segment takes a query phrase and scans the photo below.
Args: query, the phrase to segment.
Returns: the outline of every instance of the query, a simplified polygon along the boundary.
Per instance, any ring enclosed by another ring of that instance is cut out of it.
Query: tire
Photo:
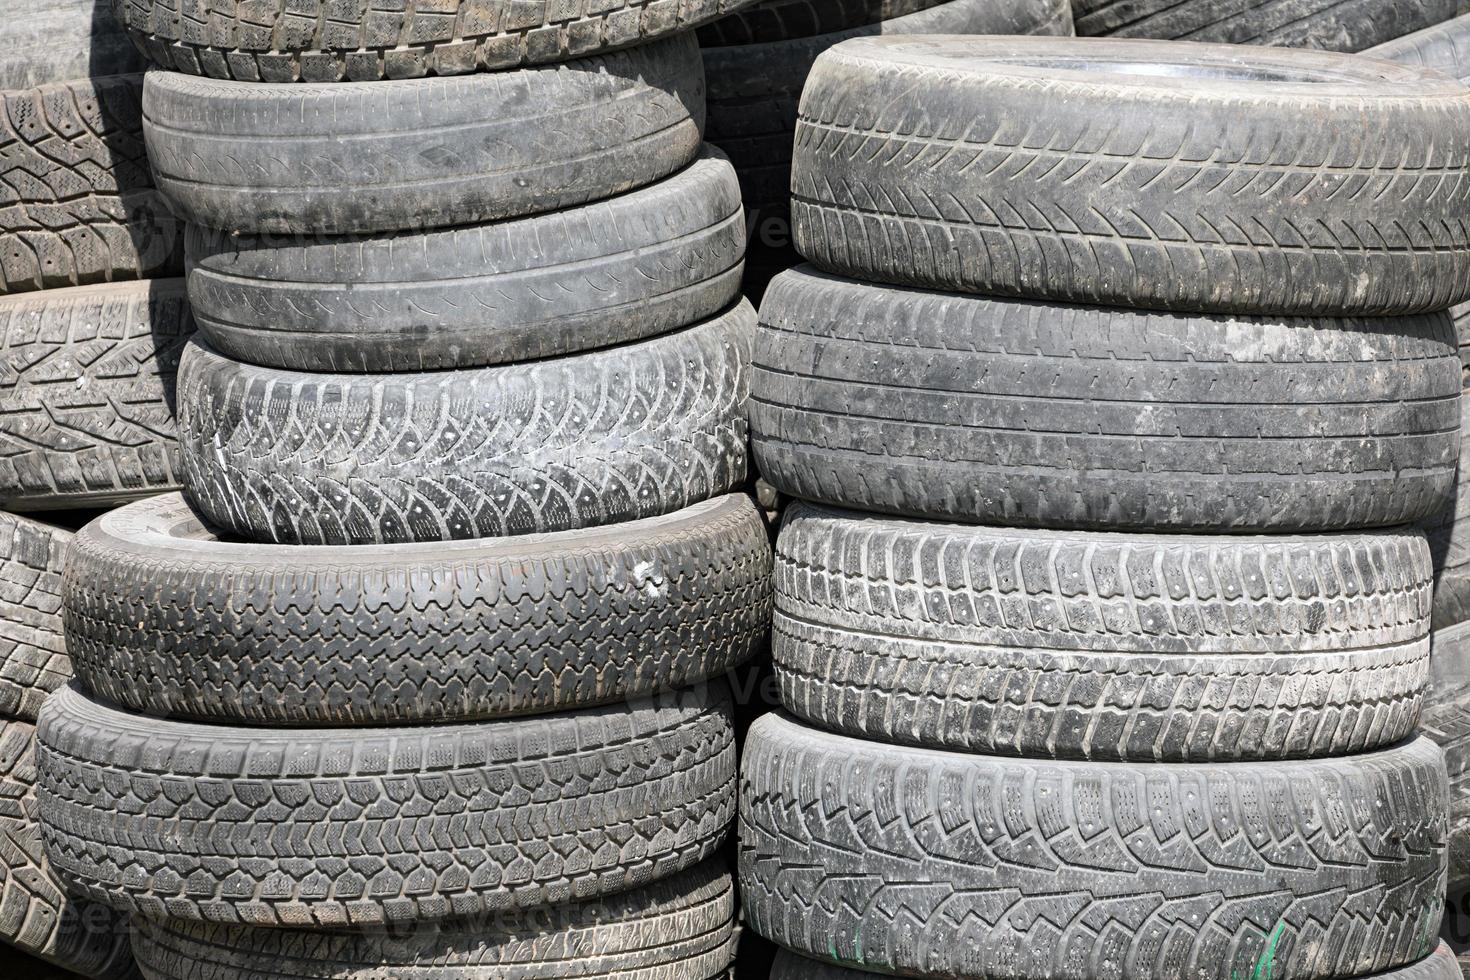
[[[546,0],[515,4],[449,0],[415,6],[354,4],[344,8],[307,7],[291,0],[118,0],[123,19],[135,40],[156,64],[172,71],[252,82],[326,82],[417,78],[428,75],[459,75],[559,62],[637,46],[682,33],[729,12],[750,0],[689,0],[676,6],[649,0],[567,6]]]
[[[1439,310],[1467,299],[1470,283],[1470,89],[1420,69],[1327,53],[1232,47],[1012,37],[979,39],[864,38],[821,55],[804,90],[793,150],[792,213],[797,250],[826,271],[862,279],[990,294],[1157,309],[1285,315],[1396,315]]]
[[[728,689],[698,687],[649,700],[538,718],[470,725],[377,729],[278,730],[193,724],[126,713],[89,699],[73,684],[48,699],[37,728],[38,795],[43,841],[52,867],[71,892],[152,919],[173,918],[272,927],[356,927],[490,915],[578,902],[638,887],[693,866],[718,850],[734,811],[735,756]]]
[[[799,268],[774,279],[765,296],[755,349],[750,413],[755,461],[766,481],[792,496],[863,510],[983,524],[1181,531],[1297,531],[1382,526],[1418,521],[1440,510],[1454,482],[1461,392],[1453,326],[1445,314],[1363,320],[1208,317],[1043,304],[869,285]]]
[[[402,371],[473,367],[554,356],[644,339],[714,316],[738,297],[745,242],[739,186],[732,167],[719,151],[707,150],[690,167],[658,183],[604,201],[517,220],[430,232],[310,241],[235,235],[193,227],[188,237],[190,299],[201,330],[216,350],[234,359],[281,368],[318,371]]]
[[[607,350],[549,360],[464,371],[360,376],[288,372],[229,361],[196,340],[185,354],[179,375],[180,427],[184,470],[191,497],[210,522],[247,540],[300,544],[362,544],[509,536],[606,525],[664,514],[735,489],[745,480],[747,430],[745,411],[754,311],[743,301],[714,319],[673,334]]]
[[[63,633],[61,609],[61,580],[63,563],[73,535],[67,530],[15,515],[0,513],[0,717],[34,722],[45,696],[71,679],[72,671]]]
[[[5,30],[6,47],[0,54],[0,92],[31,88],[52,83],[119,74],[142,72],[147,65],[113,16],[109,0],[27,0],[22,9],[7,11]]]
[[[168,494],[106,514],[79,532],[65,579],[66,620],[77,676],[92,695],[135,712],[231,723],[291,726],[339,726],[456,722],[580,708],[643,697],[717,677],[746,660],[762,641],[771,616],[770,550],[761,516],[746,495],[724,496],[665,516],[588,531],[435,544],[316,548],[222,542],[196,517],[182,496]]]
[[[1447,503],[1434,515],[1424,522],[1434,560],[1436,575],[1434,603],[1434,628],[1447,627],[1470,619],[1470,393],[1461,396],[1461,426],[1459,438],[1459,459],[1454,485]]]
[[[1470,887],[1470,621],[1434,629],[1431,638],[1430,677],[1425,690],[1420,729],[1440,746],[1445,756],[1450,782],[1450,818],[1448,839],[1449,891],[1456,892]]]
[[[1470,78],[1470,14],[1452,19],[1370,48],[1362,53],[1366,56],[1440,70],[1455,77],[1463,82]]]
[[[800,505],[788,510],[777,545],[776,604],[772,649],[783,706],[813,724],[859,738],[997,755],[1136,761],[1227,761],[1340,755],[1383,748],[1412,735],[1429,669],[1430,559],[1421,534],[1409,531],[1267,538],[1132,535],[979,528],[880,518]]]
[[[615,980],[713,980],[730,967],[734,951],[734,885],[722,862],[713,861],[640,889],[521,918],[511,917],[486,924],[431,925],[404,933],[319,932],[228,926],[202,922],[137,920],[134,950],[147,980],[192,980],[203,973],[213,980],[252,980],[267,976],[320,980],[442,980],[472,975],[477,980],[556,980],[603,977]]]
[[[1447,787],[1439,748],[1422,737],[1373,754],[1307,762],[1147,765],[1024,761],[884,745],[828,734],[769,713],[751,727],[741,764],[740,879],[745,920],[756,932],[790,949],[837,963],[920,977],[1190,977],[1206,980],[1260,974],[1310,978],[1357,976],[1404,965],[1430,953],[1443,907]]]
[[[1410,2],[1375,0],[1150,0],[1073,0],[1078,34],[1092,36],[1099,35],[1312,48],[1355,53],[1470,10],[1465,0],[1414,0]]]
[[[6,366],[0,381],[0,508],[24,511],[101,507],[177,488],[179,480],[174,405],[174,381],[180,354],[193,329],[182,278],[46,291],[0,299],[0,354]]]
[[[839,32],[900,18],[941,4],[946,0],[760,0],[699,28],[696,34],[701,47],[706,49],[780,42]]]
[[[182,224],[152,184],[145,152],[139,106],[143,83],[141,75],[120,75],[0,92],[0,295],[69,286],[178,275],[182,268]]]
[[[0,943],[71,972],[95,979],[121,977],[130,965],[126,922],[106,908],[68,896],[50,870],[43,854],[36,817],[34,743],[34,726],[22,721],[0,721]],[[9,972],[13,976],[32,980],[29,972]]]
[[[692,37],[678,37],[622,52],[524,71],[397,82],[278,86],[216,80],[165,72],[149,73],[144,95],[144,129],[158,185],[191,222],[219,229],[277,234],[348,234],[423,230],[504,219],[583,205],[649,184],[691,163],[699,153],[704,116],[704,81],[698,48]]]

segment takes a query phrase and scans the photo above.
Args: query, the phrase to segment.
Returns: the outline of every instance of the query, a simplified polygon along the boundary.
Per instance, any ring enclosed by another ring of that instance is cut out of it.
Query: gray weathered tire
[[[1079,34],[1314,48],[1351,52],[1377,45],[1468,11],[1467,0],[1218,0],[1073,0]]]
[[[617,0],[569,5],[548,0],[436,0],[432,3],[356,2],[348,5],[291,0],[116,0],[126,25],[142,49],[161,67],[188,74],[269,82],[410,79],[428,75],[458,75],[563,61],[648,43],[684,32],[739,8],[750,0]]]
[[[646,696],[719,676],[749,658],[765,635],[771,609],[770,548],[761,516],[746,495],[729,495],[663,516],[591,530],[446,543],[337,547],[244,544],[219,540],[180,496],[168,494],[104,514],[79,532],[68,562],[64,591],[68,641],[78,679],[94,695],[132,711],[243,724],[338,726],[460,721],[573,709]]]
[[[88,698],[73,684],[48,698],[37,727],[38,798],[43,841],[51,867],[72,893],[153,919],[172,918],[275,927],[367,926],[488,915],[580,901],[634,888],[691,867],[718,850],[734,812],[735,751],[728,689],[722,682],[608,707],[508,721],[379,729],[278,730],[188,723],[130,714]]]
[[[696,35],[703,49],[732,46],[745,46],[790,40],[840,32],[902,17],[941,4],[947,0],[760,0],[700,27]]]
[[[182,279],[48,290],[0,299],[0,477],[0,505],[10,510],[31,511],[103,506],[178,488],[179,482],[174,404],[175,373],[184,344],[194,329]]]
[[[1447,792],[1442,755],[1431,740],[1420,738],[1378,752],[1324,760],[1193,764],[1043,762],[883,745],[810,729],[776,713],[758,719],[747,736],[741,772],[740,882],[745,920],[756,932],[792,950],[847,965],[918,977],[1048,978],[1062,976],[1221,980],[1253,974],[1325,979],[1358,976],[1405,965],[1430,953],[1443,906]]]
[[[744,300],[716,318],[679,332],[619,347],[527,363],[457,371],[372,375],[315,374],[257,367],[225,359],[199,342],[190,343],[179,372],[179,424],[184,470],[191,498],[214,525],[249,540],[309,544],[361,544],[508,536],[597,526],[657,516],[730,491],[745,479],[747,430],[745,407],[755,313]]]
[[[754,361],[750,411],[755,459],[764,478],[787,494],[856,509],[979,523],[1139,530],[1282,531],[1382,526],[1417,521],[1440,510],[1453,483],[1459,440],[1460,366],[1451,323],[1446,314],[1367,319],[1281,318],[1186,315],[1026,302],[865,284],[799,268],[774,279],[764,299]]]
[[[1470,619],[1470,304],[1463,304],[1450,311],[1454,320],[1462,367],[1461,425],[1456,480],[1448,501],[1422,524],[1428,536],[1435,567],[1434,627],[1442,628]]]
[[[144,130],[157,184],[190,221],[218,229],[276,234],[348,234],[422,230],[503,219],[582,205],[651,183],[692,162],[698,154],[704,117],[704,80],[698,47],[691,36],[679,36],[626,51],[522,71],[403,81],[279,86],[217,80],[170,72],[149,72],[144,93]]]
[[[0,942],[76,974],[101,980],[120,977],[130,965],[126,921],[105,907],[68,896],[47,865],[41,843],[35,795],[34,727],[26,722],[0,720]],[[32,980],[19,964],[11,964],[6,974],[21,980]]]
[[[322,932],[220,925],[206,922],[137,920],[132,947],[147,980],[258,980],[267,976],[300,980],[449,980],[453,977],[472,977],[476,980],[710,980],[727,975],[734,953],[735,888],[723,861],[715,860],[642,888],[522,917],[504,916],[487,923],[471,921],[382,932]]]
[[[553,356],[652,337],[714,315],[738,297],[745,241],[739,187],[733,168],[720,152],[707,149],[691,166],[655,184],[598,202],[519,219],[426,232],[316,240],[234,235],[192,226],[187,238],[190,300],[201,331],[221,354],[246,362],[297,370],[344,371],[404,371],[472,367]]]
[[[1436,72],[1336,53],[1108,39],[893,37],[852,40],[819,56],[803,92],[793,155],[792,214],[797,250],[823,269],[856,278],[981,293],[1144,308],[1286,315],[1395,315],[1439,310],[1470,297],[1470,90]]]
[[[1429,680],[1424,692],[1420,729],[1440,746],[1444,753],[1450,781],[1450,816],[1448,840],[1449,891],[1458,892],[1470,887],[1470,622],[1459,622],[1434,629],[1431,635],[1431,652]]]
[[[814,724],[861,738],[990,754],[1145,762],[1296,758],[1372,751],[1412,735],[1429,669],[1430,558],[1422,534],[1409,530],[1287,537],[1131,535],[981,528],[884,518],[799,505],[787,512],[777,546],[775,618],[772,651],[784,706]]]
[[[0,52],[0,92],[109,75],[143,72],[146,63],[113,16],[110,0],[29,0],[6,11],[5,46]]]
[[[1365,56],[1436,69],[1451,75],[1463,81],[1470,79],[1470,15],[1455,18],[1395,39],[1363,51]]]
[[[71,679],[72,670],[63,633],[61,589],[63,565],[73,534],[65,529],[15,515],[0,513],[0,717],[34,722],[45,696]]]

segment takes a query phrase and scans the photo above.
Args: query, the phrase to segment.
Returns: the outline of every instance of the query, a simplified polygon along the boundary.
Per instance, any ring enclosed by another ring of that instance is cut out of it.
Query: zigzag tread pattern
[[[72,669],[64,637],[61,610],[61,581],[64,562],[73,535],[67,530],[15,515],[0,513],[0,716],[33,722],[47,694],[71,679]]]
[[[760,514],[744,494],[725,497],[664,517],[591,531],[446,545],[308,549],[222,543],[197,520],[182,496],[172,495],[135,503],[88,524],[74,542],[63,587],[67,635],[78,677],[94,695],[134,711],[257,724],[342,725],[454,721],[579,708],[653,694],[717,676],[749,658],[765,634],[771,612],[770,547]]]
[[[755,931],[787,948],[844,965],[920,977],[1183,976],[1224,980],[1259,968],[1306,979],[1366,975],[1414,962],[1432,952],[1443,903],[1447,790],[1441,755],[1427,738],[1347,759],[1215,765],[1038,762],[894,747],[819,732],[769,714],[751,728],[742,767],[739,877],[746,920]]]
[[[141,916],[261,926],[323,928],[437,920],[561,905],[635,888],[693,866],[718,851],[734,811],[735,752],[728,687],[699,687],[607,708],[476,725],[306,731],[190,724],[125,713],[89,699],[73,684],[51,695],[37,725],[38,800],[42,836],[51,866],[69,891]]]

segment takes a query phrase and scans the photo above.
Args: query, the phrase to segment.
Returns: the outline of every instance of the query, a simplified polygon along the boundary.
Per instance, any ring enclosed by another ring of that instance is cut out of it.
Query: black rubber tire
[[[1448,877],[1450,893],[1470,888],[1470,622],[1461,622],[1435,629],[1431,635],[1430,677],[1424,692],[1420,729],[1440,746],[1445,756],[1450,782],[1450,819],[1448,839]]]
[[[707,149],[693,165],[661,182],[600,202],[520,219],[437,231],[342,239],[302,240],[234,235],[192,226],[187,237],[190,300],[201,331],[219,353],[246,362],[297,370],[330,371],[405,371],[473,367],[559,355],[651,337],[715,315],[738,297],[745,243],[740,191],[732,165],[717,150]]]
[[[73,534],[65,529],[12,514],[0,513],[0,717],[34,722],[45,696],[71,679],[72,670],[63,633],[61,588],[63,565]]]
[[[210,227],[273,234],[349,234],[422,230],[504,219],[581,205],[649,184],[693,162],[699,151],[704,118],[704,80],[698,47],[691,36],[680,36],[634,49],[552,66],[510,72],[397,82],[273,86],[154,71],[146,77],[143,125],[157,184],[190,221]]]
[[[861,738],[987,754],[1136,761],[1222,761],[1340,755],[1379,749],[1412,735],[1428,671],[1432,567],[1422,534],[1406,530],[1298,537],[1176,536],[991,529],[882,518],[797,504],[786,513],[777,547],[773,656],[784,707],[815,725]]]
[[[0,719],[0,942],[74,973],[93,978],[115,978],[125,973],[130,965],[126,920],[104,907],[68,896],[51,872],[44,857],[37,821],[35,791],[34,727],[26,722]],[[19,980],[31,980],[29,973],[6,971]]]
[[[168,201],[155,189],[149,172],[139,105],[144,82],[141,75],[117,75],[0,92],[0,294],[179,274],[182,269],[182,223],[172,212]]]
[[[71,892],[152,919],[172,918],[275,927],[365,926],[487,915],[577,902],[641,886],[692,866],[717,852],[734,812],[735,753],[728,688],[720,684],[603,708],[475,725],[297,730],[203,725],[130,714],[90,699],[74,684],[48,698],[37,727],[38,798],[42,835],[50,865]]]
[[[864,38],[824,53],[814,65],[802,98],[793,154],[792,215],[797,250],[822,269],[857,278],[982,293],[1158,309],[1291,315],[1394,315],[1439,310],[1470,297],[1470,90],[1435,72],[1333,53],[1140,41],[1015,38]]]
[[[1466,0],[1073,0],[1078,34],[1314,48],[1355,53],[1470,10]]]
[[[699,28],[696,36],[704,49],[732,46],[746,46],[804,38],[844,31],[902,17],[941,4],[947,0],[760,0]],[[1070,18],[1070,0],[1066,1],[1068,12]]]
[[[793,950],[837,963],[918,977],[1188,977],[1210,980],[1252,975],[1321,978],[1357,976],[1406,964],[1430,953],[1443,907],[1447,791],[1443,757],[1432,741],[1421,738],[1379,752],[1328,760],[1218,764],[1139,764],[1026,761],[885,745],[809,729],[780,714],[768,714],[751,726],[741,767],[740,885],[745,922],[758,933]]]
[[[750,0],[617,0],[569,5],[548,0],[524,2],[454,0],[406,5],[402,2],[335,4],[297,0],[116,0],[129,30],[154,63],[177,72],[254,82],[324,82],[419,78],[426,75],[458,75],[558,62],[640,45],[685,32],[739,8]]]
[[[1109,529],[1278,532],[1392,525],[1420,520],[1440,509],[1453,485],[1459,441],[1460,364],[1448,315],[1338,320],[1186,315],[1037,303],[879,286],[827,276],[803,266],[775,278],[765,295],[755,349],[750,412],[754,457],[764,478],[785,494],[856,509],[988,524]]]
[[[509,536],[599,526],[664,514],[739,487],[745,479],[747,434],[745,410],[755,313],[743,300],[720,316],[686,330],[624,346],[548,360],[463,371],[362,376],[289,372],[228,361],[196,340],[187,349],[179,373],[179,426],[185,476],[191,498],[212,524],[247,540],[308,544],[362,544]]]
[[[51,290],[0,299],[0,356],[6,367],[0,374],[0,507],[16,511],[67,509],[109,505],[177,488],[179,481],[174,405],[175,374],[183,347],[193,328],[182,278]]]
[[[1436,69],[1451,75],[1462,81],[1470,80],[1470,15],[1454,18],[1362,51],[1365,56]]]
[[[147,980],[258,980],[267,976],[305,980],[449,980],[454,977],[472,977],[476,980],[708,980],[726,975],[734,954],[735,887],[723,861],[715,860],[648,886],[585,903],[487,922],[432,924],[405,932],[318,932],[219,925],[211,923],[137,920],[133,948]]]
[[[27,0],[6,11],[4,50],[0,50],[0,91],[10,91],[73,80],[144,71],[146,63],[112,14],[111,0]]]
[[[339,726],[455,722],[573,709],[641,697],[719,676],[752,656],[765,635],[771,611],[770,548],[760,513],[743,493],[701,503],[667,516],[585,531],[460,542],[326,548],[221,542],[178,495],[159,496],[103,515],[78,533],[63,583],[68,642],[78,678],[93,695],[130,710],[210,721],[293,726]]]

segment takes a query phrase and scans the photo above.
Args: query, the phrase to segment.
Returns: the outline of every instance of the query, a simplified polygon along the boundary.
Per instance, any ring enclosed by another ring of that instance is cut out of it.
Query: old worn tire
[[[1313,978],[1357,976],[1404,965],[1429,954],[1443,907],[1447,790],[1441,751],[1424,737],[1373,753],[1324,760],[1190,764],[1046,762],[883,745],[807,728],[778,713],[758,719],[747,736],[741,772],[740,881],[745,919],[756,932],[792,950],[836,962],[918,977],[1228,978],[1258,974]]]
[[[183,279],[176,279],[61,289],[0,298],[0,479],[0,507],[17,511],[65,509],[108,505],[177,488],[179,483],[174,404],[175,374],[183,346],[193,330]]]
[[[858,278],[982,293],[1172,310],[1303,315],[1403,314],[1439,310],[1470,297],[1470,90],[1435,72],[1335,53],[1104,39],[895,37],[852,40],[819,56],[803,93],[793,155],[792,217],[798,251],[826,270]]]
[[[430,75],[457,75],[557,62],[640,45],[685,32],[738,8],[750,0],[614,0],[602,3],[563,4],[547,0],[447,0],[406,5],[402,2],[335,4],[325,0],[116,0],[126,25],[138,43],[159,66],[178,72],[255,82],[333,82],[343,80],[410,79]]]
[[[773,656],[784,707],[815,724],[857,737],[991,754],[1147,762],[1295,758],[1372,751],[1412,734],[1429,668],[1430,559],[1422,534],[1406,530],[1298,537],[1176,536],[991,529],[893,519],[798,505],[786,513],[777,547]]]
[[[137,920],[133,949],[147,980],[256,980],[268,976],[306,980],[448,980],[452,977],[472,977],[476,980],[709,980],[726,975],[734,953],[735,888],[723,861],[715,860],[642,888],[523,917],[505,916],[483,924],[476,922],[433,924],[391,932],[315,932],[220,925],[204,922]]]
[[[1466,0],[1198,0],[1073,0],[1078,34],[1313,48],[1355,52],[1421,29],[1470,10]]]
[[[396,82],[271,86],[155,71],[146,77],[143,126],[157,184],[191,222],[225,230],[286,234],[346,234],[433,229],[527,215],[585,204],[651,183],[692,162],[698,154],[704,117],[704,80],[698,48],[692,37],[680,36],[626,51],[521,71]]]
[[[858,509],[988,524],[1187,531],[1312,530],[1391,525],[1419,520],[1440,510],[1454,482],[1460,408],[1460,367],[1450,319],[1443,312],[1410,317],[1352,319],[1203,316],[1026,302],[865,284],[799,268],[774,279],[764,298],[753,368],[750,413],[755,459],[764,478],[786,494]]]
[[[1451,310],[1455,324],[1462,366],[1462,383],[1467,387],[1461,398],[1461,422],[1457,472],[1454,487],[1447,502],[1424,522],[1435,564],[1434,627],[1445,627],[1470,619],[1470,305],[1462,305]]]
[[[654,517],[733,490],[745,479],[747,427],[744,413],[755,312],[743,300],[718,317],[679,332],[619,347],[540,361],[460,371],[375,375],[314,374],[251,366],[224,358],[200,343],[190,343],[179,372],[179,424],[184,470],[191,497],[211,523],[248,540],[309,544],[353,544],[443,540],[560,531]]]
[[[1440,746],[1444,753],[1450,782],[1450,818],[1448,839],[1449,891],[1456,892],[1470,887],[1470,621],[1434,628],[1431,637],[1430,675],[1424,693],[1420,729]]]
[[[700,27],[696,34],[702,48],[708,49],[731,46],[745,46],[805,38],[844,31],[902,17],[941,4],[947,0],[760,0]]]
[[[59,82],[144,71],[146,64],[113,15],[111,0],[27,0],[6,12],[4,31],[5,46],[0,51],[0,90],[24,89]]]
[[[65,529],[12,514],[0,513],[0,717],[34,722],[46,696],[71,678],[72,670],[63,633],[61,589],[63,566],[73,534]]]
[[[74,973],[93,978],[118,978],[130,964],[126,921],[105,907],[69,896],[49,869],[42,850],[35,795],[34,727],[27,722],[0,720],[0,942]],[[30,980],[30,975],[13,967],[7,974],[20,980]]]
[[[1395,39],[1368,49],[1362,52],[1365,56],[1436,69],[1451,75],[1463,81],[1470,79],[1470,15],[1455,18]]]
[[[738,296],[745,242],[739,186],[732,165],[716,150],[707,149],[691,166],[655,184],[602,201],[520,219],[425,232],[319,240],[234,235],[193,226],[187,238],[190,300],[201,331],[221,354],[246,362],[298,370],[343,371],[403,371],[471,367],[559,355],[651,337],[715,315]]]
[[[182,223],[173,213],[169,203],[154,187],[149,172],[139,103],[144,85],[142,75],[117,75],[0,92],[0,294],[179,274],[182,267]]]
[[[747,495],[729,495],[659,517],[584,531],[446,543],[313,548],[220,541],[179,495],[167,495],[104,514],[78,533],[64,583],[65,618],[76,676],[95,696],[133,711],[246,724],[338,726],[458,721],[572,709],[636,698],[717,677],[750,657],[765,634],[771,608],[770,549],[762,519]]]
[[[718,850],[734,810],[735,752],[727,686],[691,688],[625,704],[509,721],[399,728],[302,730],[203,725],[131,714],[90,699],[72,684],[48,699],[37,727],[38,802],[46,856],[69,891],[144,916],[276,927],[364,926],[494,914],[580,901],[637,887],[692,866]]]

